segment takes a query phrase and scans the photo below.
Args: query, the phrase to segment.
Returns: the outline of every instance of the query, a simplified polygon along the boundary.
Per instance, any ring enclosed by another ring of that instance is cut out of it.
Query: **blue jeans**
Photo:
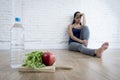
[[[77,42],[71,42],[69,45],[69,50],[76,51],[78,51],[84,54],[85,54],[89,55],[94,56],[95,50],[96,49],[91,49],[86,47],[88,46]],[[81,33],[80,38],[82,40],[89,40],[90,32],[89,33],[89,28],[86,26],[85,26],[81,29]]]

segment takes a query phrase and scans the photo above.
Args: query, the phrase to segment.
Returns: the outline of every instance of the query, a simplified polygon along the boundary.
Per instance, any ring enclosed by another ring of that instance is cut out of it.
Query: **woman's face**
[[[76,17],[74,19],[76,23],[80,23],[80,18],[81,20],[80,13],[77,13]]]

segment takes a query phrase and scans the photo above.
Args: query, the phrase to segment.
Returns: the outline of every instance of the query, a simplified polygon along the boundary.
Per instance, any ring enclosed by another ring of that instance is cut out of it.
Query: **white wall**
[[[0,49],[8,49],[9,47],[9,43],[10,39],[9,41],[10,37],[8,36],[10,36],[9,32],[10,28],[12,25],[12,14],[13,16],[12,11],[12,1],[10,0],[0,0]]]
[[[22,10],[23,23],[25,27],[26,33],[26,48],[55,48],[60,49],[67,48],[67,39],[68,41],[67,28],[68,24],[70,24],[73,13],[77,10],[80,10],[80,1],[72,0],[63,0],[65,1],[59,0],[33,0],[24,0],[22,6],[23,12]]]
[[[110,43],[110,47],[113,48],[120,48],[120,27],[119,29],[120,23],[119,25],[120,18],[119,13],[120,15],[120,7],[119,5],[120,1],[118,0],[98,0],[100,1],[96,0],[81,0],[81,11],[86,13],[87,19],[87,25],[89,26],[91,34],[89,43],[89,47],[93,47],[95,48],[100,46],[104,41],[108,41]]]
[[[88,48],[89,47],[94,48],[99,47],[102,42],[105,41],[109,41],[110,43],[110,47],[113,48],[120,48],[119,46],[120,44],[120,35],[119,37],[120,31],[119,25],[120,17],[119,15],[120,11],[120,6],[115,4],[118,4],[120,1],[118,0],[113,0],[115,1],[109,0],[99,0],[101,1],[95,0],[63,0],[65,1],[59,0],[12,0],[0,0],[0,45],[0,49],[9,49],[9,45],[10,37],[9,32],[11,27],[14,22],[14,17],[16,17],[17,16],[22,18],[22,22],[24,26],[25,30],[25,48],[28,49],[54,49],[62,49],[67,48],[67,44],[68,36],[66,31],[67,29],[68,24],[70,24],[72,20],[73,15],[75,11],[80,11],[85,13],[87,18],[87,25],[89,26],[91,34],[89,44]]]

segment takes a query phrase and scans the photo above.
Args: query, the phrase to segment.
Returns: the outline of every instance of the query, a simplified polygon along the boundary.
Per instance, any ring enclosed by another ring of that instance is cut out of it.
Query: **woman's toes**
[[[103,43],[101,47],[103,51],[107,49],[109,45],[109,44],[110,43],[107,42]]]

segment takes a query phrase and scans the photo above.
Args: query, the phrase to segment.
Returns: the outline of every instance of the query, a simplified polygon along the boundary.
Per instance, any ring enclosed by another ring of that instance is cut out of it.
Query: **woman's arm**
[[[68,33],[71,39],[72,39],[80,43],[84,43],[82,42],[84,41],[74,36],[72,30],[72,25],[69,25],[68,28]]]
[[[80,14],[82,18],[82,24],[81,22],[82,26],[85,26],[86,22],[85,14],[83,13]]]

